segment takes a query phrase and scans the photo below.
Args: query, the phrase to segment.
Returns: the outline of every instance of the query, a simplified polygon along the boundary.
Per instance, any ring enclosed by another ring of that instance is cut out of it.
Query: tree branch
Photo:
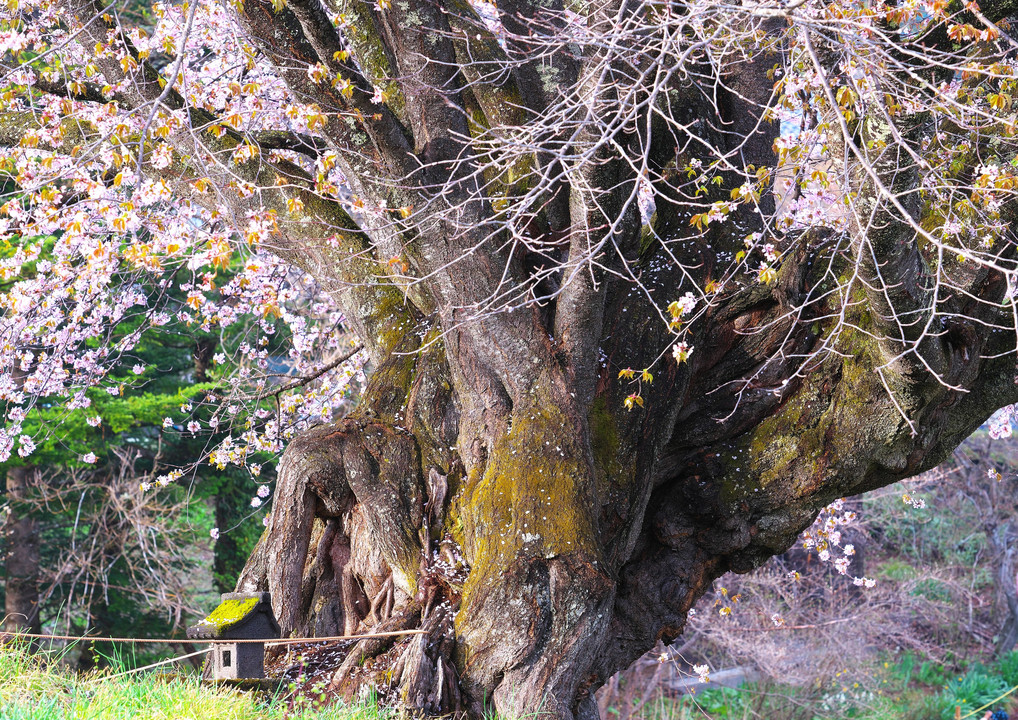
[[[290,382],[283,386],[261,394],[252,399],[255,403],[270,397],[277,397],[286,392],[305,386],[316,379],[347,361],[359,352],[365,348],[362,343],[357,345],[352,349],[338,358],[328,363],[312,373]]]
[[[337,60],[334,53],[343,49],[341,42],[320,4],[308,1],[276,12],[266,0],[253,0],[245,4],[241,18],[263,53],[276,67],[281,77],[303,103],[319,105],[327,111],[323,132],[342,152],[342,161],[348,166],[345,173],[354,186],[354,192],[378,201],[384,200],[384,191],[363,186],[359,179],[378,176],[380,168],[391,183],[397,183],[416,169],[404,129],[389,109],[371,103],[372,87],[351,62]],[[317,83],[308,77],[307,68],[319,62],[350,85],[349,97],[331,83],[329,77]],[[371,140],[371,147],[366,149],[356,136],[358,127],[363,129]],[[356,122],[348,124],[342,115],[354,116]]]

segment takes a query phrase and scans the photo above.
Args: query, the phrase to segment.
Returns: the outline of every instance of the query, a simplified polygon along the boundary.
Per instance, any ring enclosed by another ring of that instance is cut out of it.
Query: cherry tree
[[[152,6],[151,22],[127,7],[93,0],[10,0],[1,31],[6,69],[0,130],[5,176],[1,397],[8,405],[2,448],[30,455],[33,441],[19,426],[26,405],[60,395],[81,406],[128,355],[139,331],[124,319],[159,325],[168,309],[137,287],[162,287],[186,268],[177,320],[215,328],[242,308],[289,323],[295,334],[290,383],[302,400],[279,400],[295,421],[210,451],[211,463],[242,462],[251,449],[283,452],[267,530],[238,583],[241,589],[268,589],[283,631],[305,635],[422,627],[424,636],[356,644],[330,678],[334,691],[351,696],[367,685],[426,712],[545,712],[561,718],[596,716],[593,689],[656,643],[680,635],[690,606],[722,572],[746,572],[786,549],[830,502],[911,476],[937,463],[992,413],[1015,402],[1015,51],[1009,2],[716,2],[616,1],[237,0]],[[296,268],[357,334],[372,373],[356,410],[334,420],[332,372],[347,373],[324,323],[302,319],[291,282],[263,283],[267,267]],[[246,272],[216,301],[218,273],[239,255]],[[258,346],[241,350],[257,364]]]

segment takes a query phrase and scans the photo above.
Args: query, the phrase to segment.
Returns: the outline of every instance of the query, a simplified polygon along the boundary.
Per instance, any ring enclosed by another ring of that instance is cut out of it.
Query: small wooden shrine
[[[271,640],[280,637],[280,630],[271,607],[269,593],[226,593],[221,595],[221,603],[210,615],[187,630],[187,637],[198,640]],[[212,678],[216,680],[234,680],[255,679],[264,678],[264,642],[218,642],[213,645],[212,656]]]

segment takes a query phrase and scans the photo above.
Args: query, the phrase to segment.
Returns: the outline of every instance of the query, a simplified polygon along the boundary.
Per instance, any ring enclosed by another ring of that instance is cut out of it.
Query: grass
[[[296,699],[289,693],[275,697],[200,683],[196,674],[149,672],[118,676],[124,666],[114,657],[112,670],[77,675],[61,664],[59,653],[30,653],[23,645],[0,646],[0,720],[400,720],[406,717],[368,701],[354,705],[338,703],[315,709],[305,695]],[[992,666],[972,665],[965,674],[947,676],[944,669],[905,653],[885,665],[882,675],[871,687],[845,682],[798,687],[769,682],[747,685],[738,689],[712,688],[691,696],[649,702],[634,720],[884,720],[940,720],[954,717],[955,706],[973,710],[1018,683],[1018,650]],[[1010,695],[994,705],[1014,710],[1015,699]],[[605,720],[617,716],[610,708]]]
[[[4,720],[394,720],[395,715],[370,702],[356,705],[335,704],[319,709],[311,707],[306,699],[295,701],[282,697],[273,698],[200,683],[196,675],[152,672],[116,677],[118,669],[79,676],[61,666],[56,654],[30,653],[23,647],[7,645],[0,647],[0,717]]]

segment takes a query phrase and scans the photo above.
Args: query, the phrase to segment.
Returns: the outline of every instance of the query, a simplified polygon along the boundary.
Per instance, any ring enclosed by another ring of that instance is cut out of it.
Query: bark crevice
[[[461,346],[407,340],[379,366],[357,411],[332,426],[312,430],[290,444],[280,468],[280,492],[296,501],[277,507],[244,582],[272,589],[282,626],[289,632],[363,632],[371,629],[421,627],[427,632],[410,640],[363,641],[349,651],[332,684],[351,697],[366,683],[384,688],[388,698],[431,713],[460,711],[479,716],[490,702],[503,713],[542,710],[562,719],[590,715],[589,694],[606,678],[658,643],[681,635],[689,609],[720,573],[748,571],[790,546],[823,506],[839,497],[886,484],[930,467],[1015,391],[1005,359],[980,360],[993,349],[966,333],[958,341],[977,353],[961,361],[957,377],[973,389],[965,394],[938,384],[907,385],[898,389],[923,431],[914,437],[874,370],[884,357],[878,342],[861,335],[849,337],[854,352],[820,361],[807,374],[797,373],[797,358],[812,353],[825,337],[812,316],[790,313],[809,292],[811,259],[802,254],[774,288],[755,287],[732,295],[712,315],[713,342],[689,362],[656,378],[643,412],[625,412],[612,361],[603,365],[594,400],[585,408],[573,395],[569,373],[553,368],[510,403],[480,403],[485,425],[462,423],[465,388],[457,383],[445,356]],[[615,348],[635,355],[656,331],[649,328]]]

